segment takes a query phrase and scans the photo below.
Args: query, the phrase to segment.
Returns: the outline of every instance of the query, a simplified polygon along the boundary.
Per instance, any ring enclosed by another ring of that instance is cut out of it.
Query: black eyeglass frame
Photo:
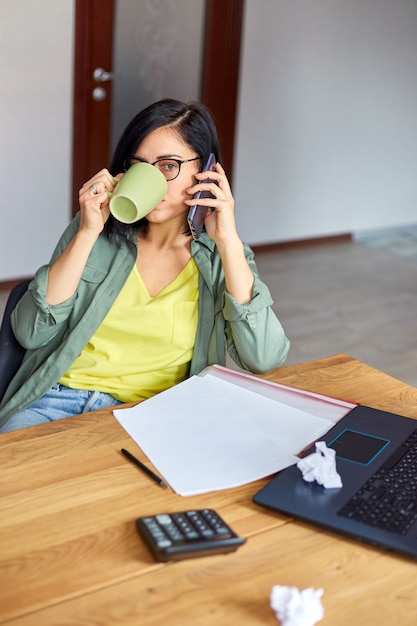
[[[166,157],[158,159],[154,162],[149,164],[155,167],[158,162],[167,161],[175,161],[178,165],[178,173],[172,178],[166,179],[168,183],[174,180],[179,176],[181,169],[181,164],[191,162],[197,160],[201,160],[201,157],[198,156],[193,158],[185,160],[182,160],[170,157]],[[126,173],[127,169],[133,164],[130,162],[135,161],[139,163],[149,163],[143,159],[138,157],[134,156],[126,160],[124,164],[124,169]],[[128,162],[130,166],[126,167],[126,165]]]

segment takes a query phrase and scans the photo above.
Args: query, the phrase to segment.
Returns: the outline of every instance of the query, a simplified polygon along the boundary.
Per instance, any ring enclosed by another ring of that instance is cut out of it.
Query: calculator
[[[179,560],[213,554],[226,553],[234,551],[240,546],[245,543],[246,539],[237,536],[218,514],[213,509],[203,509],[199,510],[192,510],[176,513],[167,513],[142,517],[136,520],[137,528],[157,561]]]

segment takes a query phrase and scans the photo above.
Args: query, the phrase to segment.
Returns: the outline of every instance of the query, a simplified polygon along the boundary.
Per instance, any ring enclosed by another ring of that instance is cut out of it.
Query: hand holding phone
[[[197,204],[200,198],[213,198],[214,196],[208,191],[199,191],[194,196],[196,204],[191,207],[188,214],[188,222],[193,238],[197,240],[200,236],[204,226],[204,222],[208,207]],[[205,166],[203,171],[215,171],[216,160],[214,154],[211,153]],[[210,179],[206,179],[201,182],[214,182]]]

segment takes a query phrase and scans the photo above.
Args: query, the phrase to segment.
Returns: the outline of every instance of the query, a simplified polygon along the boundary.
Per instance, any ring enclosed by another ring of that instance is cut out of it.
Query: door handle
[[[107,72],[107,71],[100,67],[98,67],[94,69],[93,74],[93,79],[97,82],[101,83],[102,82],[106,82],[111,81],[117,78],[117,74],[111,72]]]

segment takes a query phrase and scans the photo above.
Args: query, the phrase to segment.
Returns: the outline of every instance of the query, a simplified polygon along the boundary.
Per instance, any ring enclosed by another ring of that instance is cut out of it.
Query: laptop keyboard
[[[339,515],[394,532],[405,535],[417,517],[417,428],[407,438],[399,448],[390,456],[343,507],[338,511]]]

